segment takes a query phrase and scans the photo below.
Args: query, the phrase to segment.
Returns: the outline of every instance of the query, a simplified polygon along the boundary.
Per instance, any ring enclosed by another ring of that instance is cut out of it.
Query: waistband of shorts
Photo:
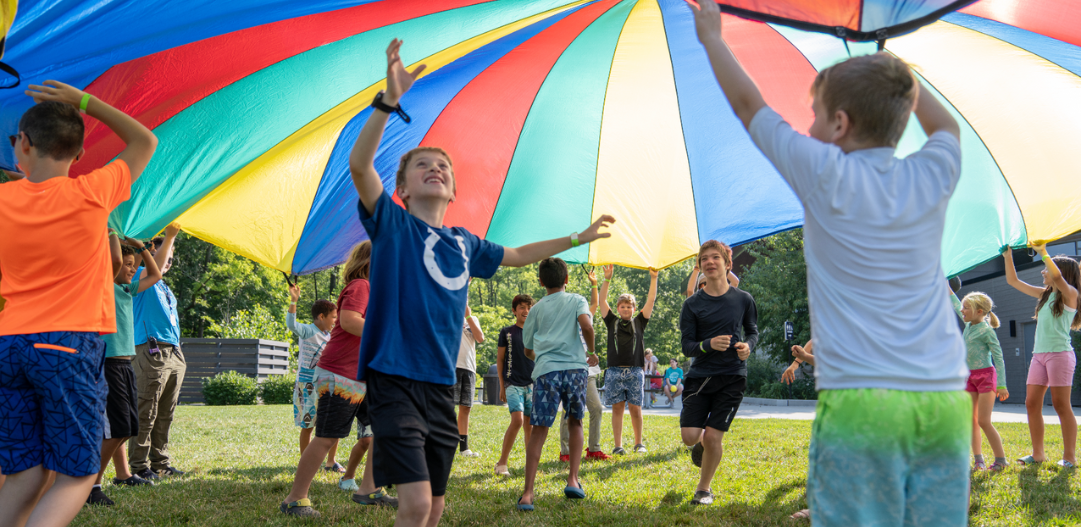
[[[135,356],[131,355],[132,356],[123,356],[105,357],[105,363],[114,363],[112,364],[121,363],[131,363]]]

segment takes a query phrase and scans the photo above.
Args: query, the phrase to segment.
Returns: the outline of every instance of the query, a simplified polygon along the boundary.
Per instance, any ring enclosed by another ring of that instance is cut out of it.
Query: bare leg
[[[509,455],[513,447],[517,437],[518,431],[522,428],[524,419],[523,412],[512,412],[510,423],[504,435],[501,456],[496,465],[508,465]],[[528,435],[526,441],[528,445]]]
[[[723,455],[723,440],[724,432],[707,426],[702,436],[702,442],[704,449],[702,460],[702,465],[700,471],[700,478],[698,486],[696,490],[709,490],[711,482],[717,470]]]
[[[73,520],[85,503],[94,482],[95,475],[73,477],[61,474],[57,474],[52,487],[42,495],[26,524],[28,527],[49,526],[66,526]]]
[[[103,439],[101,447],[101,453],[100,470],[96,477],[94,484],[98,485],[102,484],[105,471],[109,464],[113,459],[114,454],[118,447],[122,445],[128,438],[121,439]],[[116,465],[119,479],[120,464]]]
[[[326,455],[326,466],[333,466],[336,462],[336,456],[338,445],[340,440],[334,439],[332,445]]]
[[[399,502],[395,523],[395,527],[419,527],[425,525],[434,525],[430,520],[434,519],[437,524],[442,512],[443,498],[439,497],[439,511],[436,515],[435,499],[431,493],[431,484],[427,481],[396,485]]]
[[[1071,463],[1076,464],[1075,452],[1077,439],[1077,422],[1072,409],[1071,402],[1071,386],[1058,386],[1050,388],[1052,397],[1052,403],[1060,420],[1064,446],[1063,459]]]
[[[285,500],[287,504],[307,497],[310,484],[319,470],[319,465],[332,445],[336,443],[338,439],[316,437],[311,442],[300,459],[290,493]]]
[[[570,467],[567,480],[567,486],[577,487],[582,488],[578,479],[578,475],[582,457],[584,440],[584,432],[581,419],[568,418],[570,457]]]
[[[1044,422],[1042,414],[1043,402],[1047,387],[1038,385],[1027,385],[1026,402],[1025,402],[1032,446],[1032,456],[1037,462],[1045,460],[1044,443]]]
[[[972,392],[968,392],[971,397],[973,405],[973,422],[971,442],[971,448],[973,455],[982,455],[982,441],[981,428],[979,425],[979,404],[980,394]]]
[[[39,465],[17,473],[7,475],[5,485],[0,491],[0,510],[6,511],[0,520],[6,525],[15,526],[24,526],[44,492],[51,472]],[[85,495],[80,503],[80,507],[86,500]],[[91,490],[88,486],[86,495]]]
[[[635,439],[635,445],[643,444],[643,428],[642,409],[640,406],[630,405],[629,408]]]
[[[617,448],[622,446],[622,438],[623,416],[624,410],[626,403],[624,402],[612,404],[612,421],[614,445]]]
[[[346,471],[341,477],[345,480],[354,479],[356,470],[371,447],[372,441],[371,437],[359,438],[350,451],[350,455],[347,464]]]
[[[354,494],[362,495],[366,495],[374,493],[380,489],[374,485],[374,479],[372,454],[373,450],[373,443],[370,438],[365,438],[369,440],[369,444],[366,457],[365,458],[365,467],[361,482],[356,493]]]
[[[987,438],[989,443],[996,458],[1004,458],[1005,454],[1001,438],[997,430],[994,426],[991,420],[993,408],[995,401],[995,392],[979,393],[977,408],[977,418],[978,428],[982,429]]]
[[[299,441],[300,452],[302,456],[310,441],[313,429],[314,428],[302,428],[300,432]]]
[[[534,494],[535,480],[541,455],[546,438],[549,431],[549,427],[534,426],[531,436],[527,445],[526,458],[525,484],[521,500],[522,504],[530,504],[534,503]],[[579,462],[581,453],[581,443],[579,440],[578,445],[578,450]],[[572,447],[572,457],[574,454]]]
[[[458,430],[460,435],[468,435],[469,417],[471,407],[459,405],[458,408],[459,409],[457,417]]]
[[[702,441],[702,438],[704,434],[704,429],[700,428],[686,427],[681,429],[681,438],[686,446],[692,446]]]

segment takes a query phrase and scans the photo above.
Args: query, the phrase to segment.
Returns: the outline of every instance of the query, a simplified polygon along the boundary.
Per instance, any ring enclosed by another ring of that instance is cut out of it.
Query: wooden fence
[[[287,375],[289,371],[289,347],[288,343],[259,339],[207,339],[191,338],[181,340],[181,348],[187,364],[187,368],[180,396],[180,403],[200,403],[204,402],[201,390],[203,378],[212,377],[218,373],[233,370],[261,381],[271,375]]]

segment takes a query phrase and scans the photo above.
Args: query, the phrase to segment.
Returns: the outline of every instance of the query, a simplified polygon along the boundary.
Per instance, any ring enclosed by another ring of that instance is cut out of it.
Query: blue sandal
[[[522,497],[519,497],[517,504],[517,510],[524,512],[534,512],[534,504],[522,504]]]
[[[1018,459],[1017,460],[1018,463],[1024,466],[1035,465],[1040,465],[1043,461],[1036,461],[1032,455],[1028,455]]]
[[[1057,466],[1058,466],[1063,469],[1074,469],[1075,465],[1072,463],[1064,459],[1057,462]]]
[[[565,497],[568,499],[584,499],[586,495],[582,486],[580,482],[578,487],[570,486],[566,486],[564,490]]]

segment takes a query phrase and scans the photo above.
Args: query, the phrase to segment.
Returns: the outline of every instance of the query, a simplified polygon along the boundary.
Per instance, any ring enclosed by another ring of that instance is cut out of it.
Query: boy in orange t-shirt
[[[104,383],[103,378],[104,345],[98,335],[116,332],[110,250],[105,226],[110,212],[130,196],[130,187],[149,162],[158,142],[152,132],[133,118],[72,86],[46,80],[43,86],[31,85],[27,92],[37,103],[20,118],[18,134],[9,137],[24,179],[0,185],[0,222],[11,235],[0,236],[0,293],[7,301],[0,318],[0,423],[0,467],[8,479],[0,491],[0,510],[14,525],[32,524],[67,525],[86,500],[98,470],[103,432]],[[118,135],[127,145],[115,161],[82,177],[68,178],[70,165],[83,154],[84,125],[80,110],[97,119]],[[65,250],[58,251],[44,240],[65,239]],[[42,494],[51,472],[57,472],[54,485]]]

